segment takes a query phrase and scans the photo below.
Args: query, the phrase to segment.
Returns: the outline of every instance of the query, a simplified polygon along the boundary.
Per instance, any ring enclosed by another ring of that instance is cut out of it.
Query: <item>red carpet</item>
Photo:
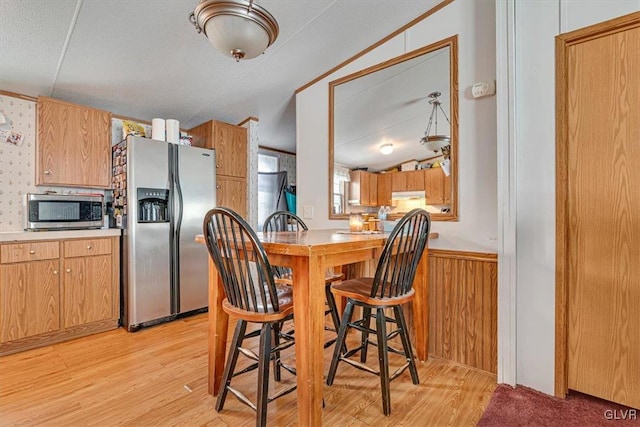
[[[587,427],[606,426],[610,427],[629,426],[640,426],[640,411],[590,396],[575,392],[571,392],[565,400],[547,395],[523,386],[519,386],[515,389],[508,385],[500,384],[493,393],[490,402],[478,424],[478,427],[505,427],[528,426],[542,427],[573,426]]]

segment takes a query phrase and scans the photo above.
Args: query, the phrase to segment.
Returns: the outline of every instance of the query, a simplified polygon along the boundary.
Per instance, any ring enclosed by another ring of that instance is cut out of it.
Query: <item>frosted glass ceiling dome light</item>
[[[391,144],[382,144],[379,149],[381,154],[386,155],[388,155],[392,153],[394,149],[393,145]]]
[[[428,97],[430,98],[429,103],[433,106],[424,136],[420,140],[420,142],[427,150],[435,152],[441,151],[444,153],[449,151],[444,149],[449,146],[450,148],[451,140],[450,136],[444,135],[438,135],[437,127],[438,123],[438,108],[440,110],[449,124],[450,125],[449,119],[444,111],[438,98],[442,94],[436,91],[429,94]],[[431,125],[435,124],[434,135],[430,135]]]
[[[228,56],[235,58],[237,62],[243,59],[252,59],[263,53],[269,46],[275,42],[279,32],[279,27],[274,17],[265,9],[255,4],[253,0],[201,0],[189,18],[198,33],[203,32],[215,48]]]

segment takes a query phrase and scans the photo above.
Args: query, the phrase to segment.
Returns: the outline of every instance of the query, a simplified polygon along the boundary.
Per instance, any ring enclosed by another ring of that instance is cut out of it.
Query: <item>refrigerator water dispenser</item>
[[[144,188],[137,188],[138,208],[138,223],[147,223],[168,222],[169,220],[168,212],[169,190],[164,189]]]

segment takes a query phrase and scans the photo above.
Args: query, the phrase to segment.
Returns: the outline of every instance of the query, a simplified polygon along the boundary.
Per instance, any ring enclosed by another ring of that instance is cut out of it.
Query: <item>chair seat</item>
[[[268,301],[267,309],[265,313],[264,307],[258,299],[258,312],[240,309],[234,306],[225,299],[223,301],[223,310],[229,314],[250,322],[262,323],[279,321],[284,319],[293,313],[293,292],[291,287],[280,284],[276,284],[276,289],[278,298],[279,312],[274,312],[271,303]]]
[[[389,298],[371,297],[371,292],[374,278],[363,277],[340,282],[331,285],[331,291],[334,295],[353,299],[371,306],[380,307],[385,307],[389,306],[400,305],[412,300],[416,292],[412,289],[402,296]]]

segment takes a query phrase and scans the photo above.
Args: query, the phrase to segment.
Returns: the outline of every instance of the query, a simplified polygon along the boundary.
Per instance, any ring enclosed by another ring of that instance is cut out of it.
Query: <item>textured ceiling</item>
[[[44,95],[108,110],[117,114],[148,120],[154,117],[179,119],[183,128],[190,128],[212,118],[236,124],[251,115],[260,119],[260,144],[295,152],[295,89],[303,85],[386,36],[436,5],[442,0],[263,0],[257,2],[275,16],[280,26],[280,36],[263,56],[238,63],[214,50],[204,36],[196,33],[188,19],[198,0],[0,0],[0,89],[36,96]]]

